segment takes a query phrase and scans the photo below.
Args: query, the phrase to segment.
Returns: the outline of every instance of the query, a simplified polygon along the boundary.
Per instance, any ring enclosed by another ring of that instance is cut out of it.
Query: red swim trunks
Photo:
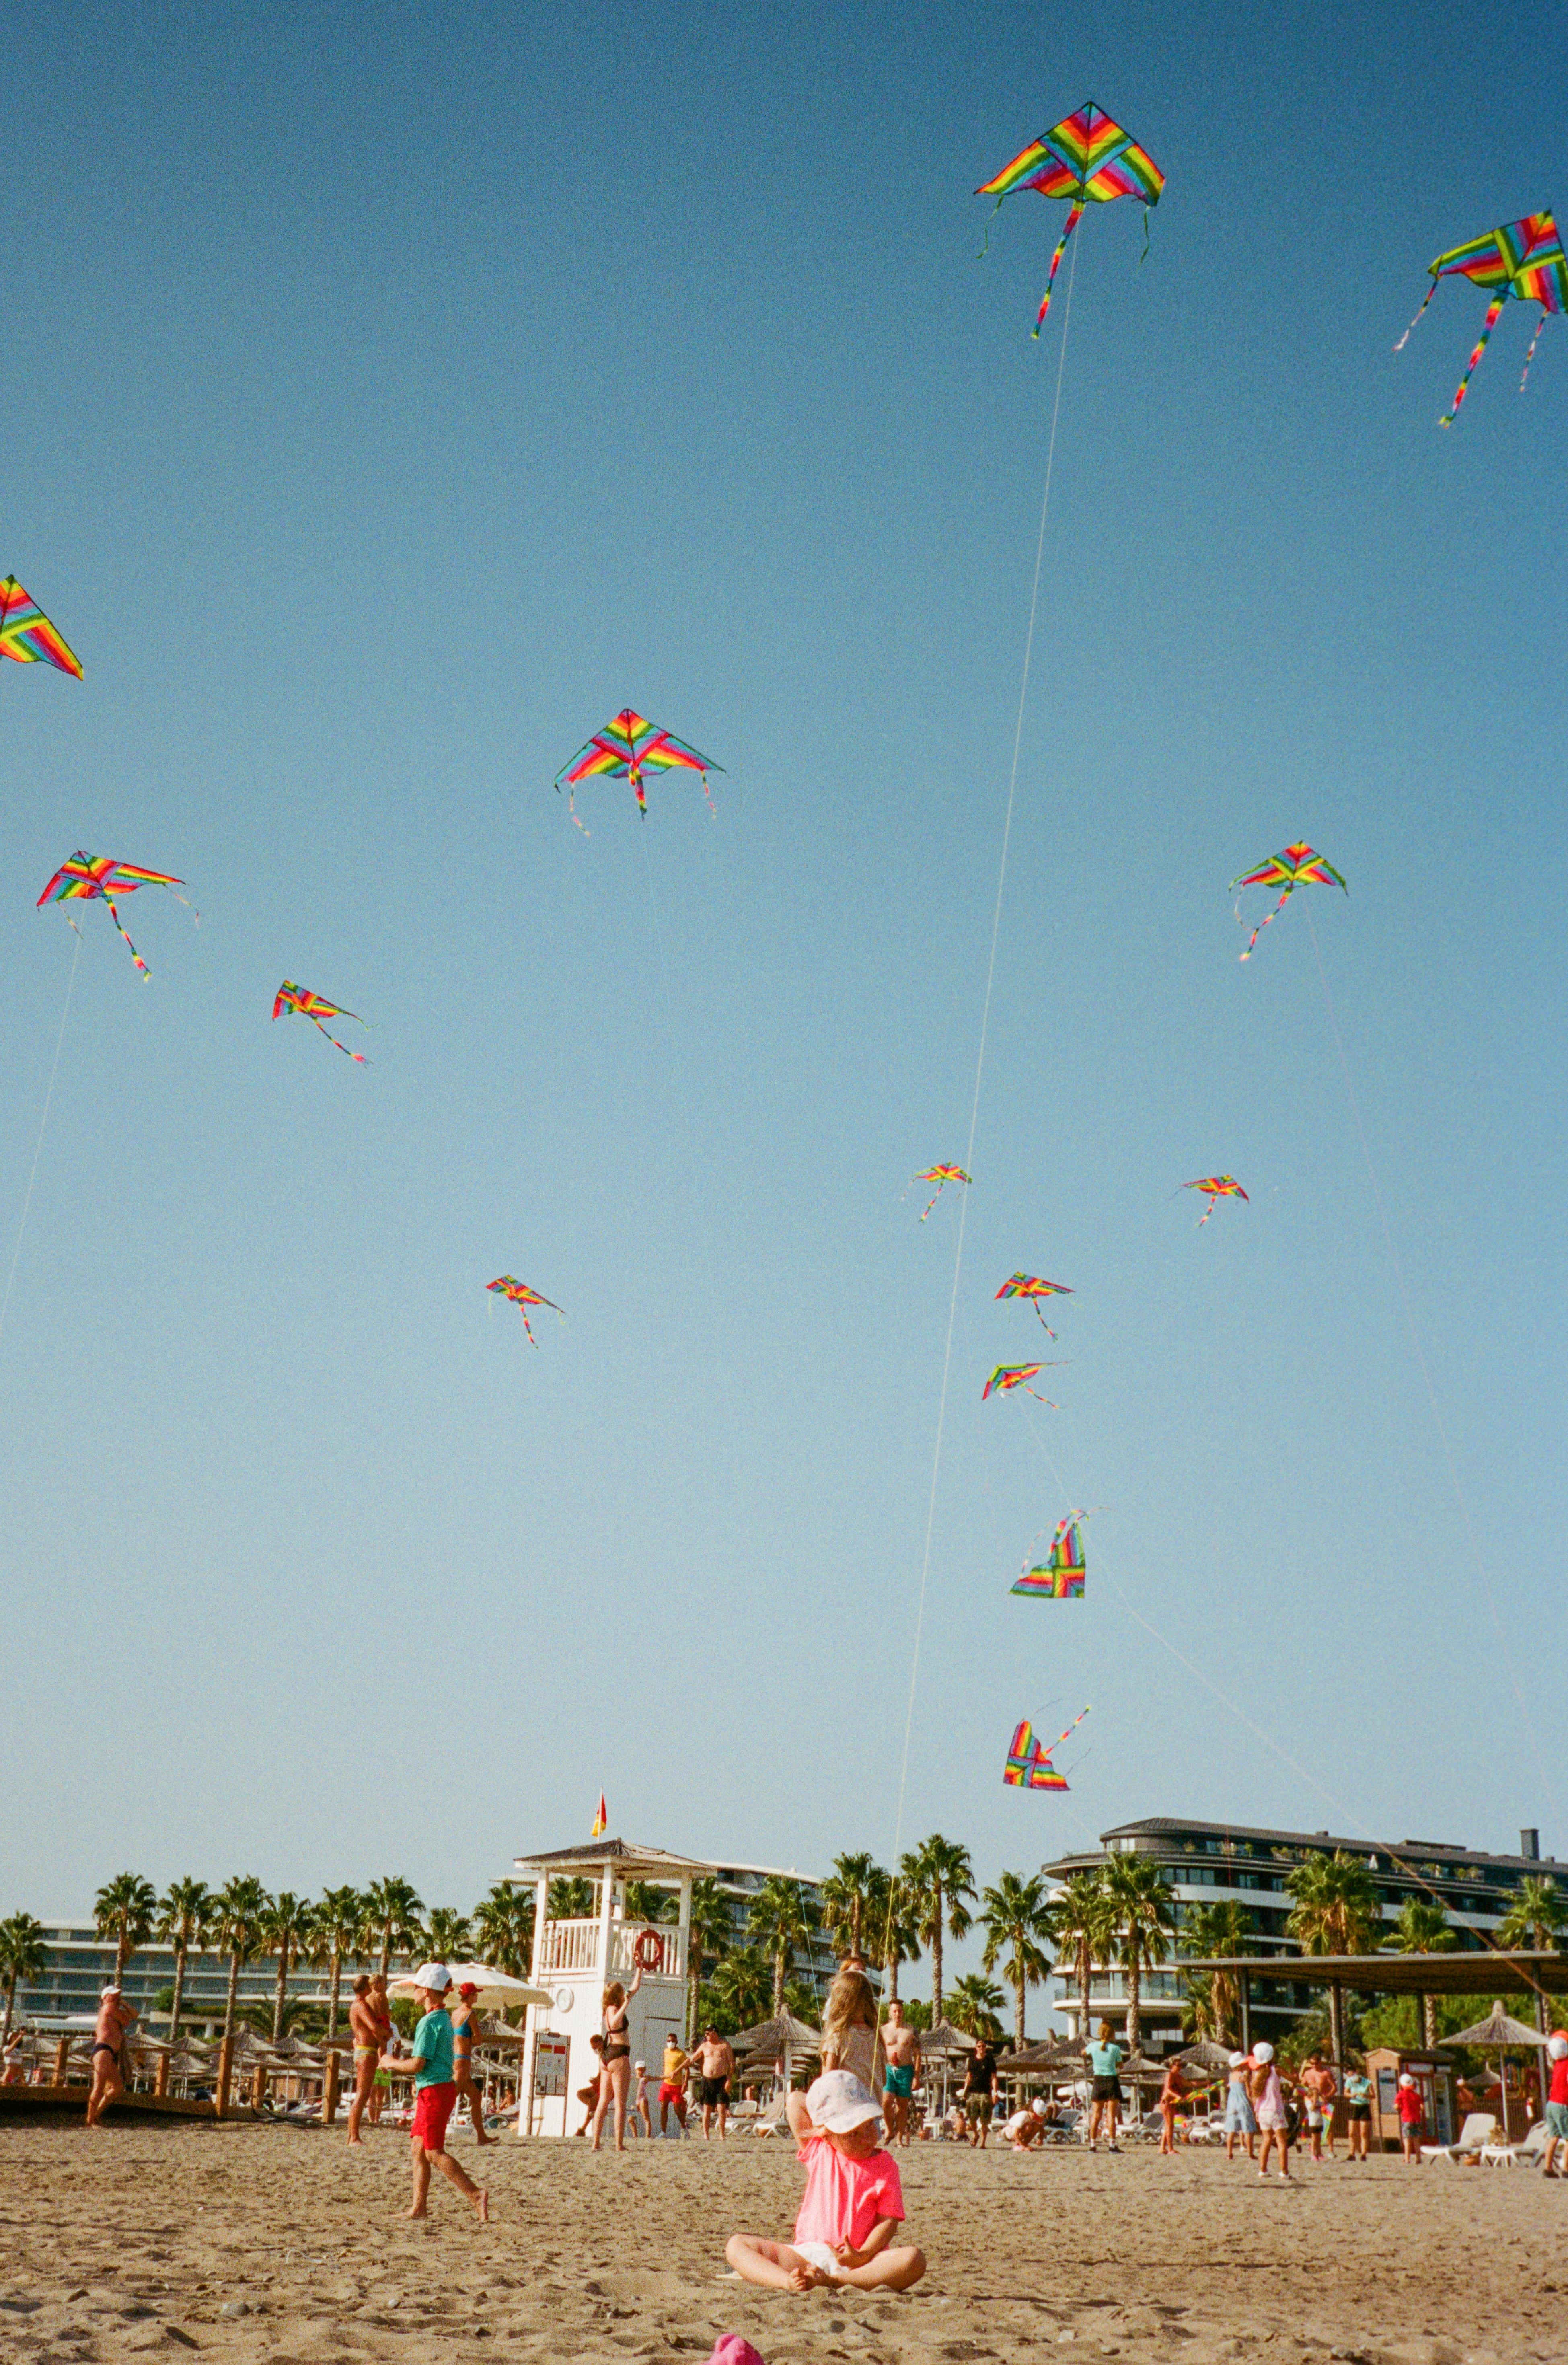
[[[673,2105],[678,2108],[685,2099],[684,2087],[666,2081],[661,2083],[658,2091],[658,2099],[661,2105]]]
[[[428,2152],[440,2153],[443,2151],[445,2132],[455,2101],[457,2089],[454,2080],[425,2085],[417,2090],[410,2138]]]

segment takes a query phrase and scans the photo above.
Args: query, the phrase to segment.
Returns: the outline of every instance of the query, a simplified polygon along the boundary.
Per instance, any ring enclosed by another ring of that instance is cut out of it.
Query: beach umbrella
[[[787,2091],[792,2080],[794,2054],[821,2054],[821,2033],[787,2012],[736,2034],[730,2042],[738,2057],[741,2053],[765,2055],[775,2064],[782,2055],[784,2084]]]
[[[1442,2040],[1441,2050],[1465,2046],[1497,2053],[1498,2079],[1502,2094],[1501,2113],[1505,2137],[1507,2133],[1507,2090],[1506,2073],[1506,2056],[1508,2050],[1535,2051],[1542,2042],[1540,2033],[1506,2013],[1499,2000],[1495,2001],[1487,2019],[1461,2031],[1451,2033]]]
[[[531,2004],[548,2009],[554,2004],[554,1994],[481,1962],[461,1962],[449,1965],[454,1990],[472,1983],[478,1990],[474,2001],[476,2009],[491,2012]],[[388,1993],[411,1998],[415,1992],[415,1980],[408,1974],[390,1980]]]
[[[1230,2053],[1224,2047],[1205,2039],[1201,2039],[1180,2052],[1175,2057],[1182,2066],[1195,2068],[1213,2073],[1227,2070],[1230,2065]]]

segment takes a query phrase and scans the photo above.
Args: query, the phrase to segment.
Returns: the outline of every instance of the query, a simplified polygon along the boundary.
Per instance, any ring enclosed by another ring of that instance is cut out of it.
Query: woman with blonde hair
[[[881,2050],[878,2036],[878,2005],[875,1992],[864,1972],[846,1967],[835,1977],[830,1988],[823,2018],[822,2072],[835,2068],[850,2069],[873,2094],[877,2090],[877,2068]]]
[[[639,1964],[630,1988],[613,1980],[603,1990],[603,2018],[604,2034],[598,2099],[592,2124],[592,2149],[599,2149],[603,2122],[613,2102],[617,2150],[625,2150],[625,2129],[631,2078],[632,2055],[627,2004],[642,1985],[643,1968]]]

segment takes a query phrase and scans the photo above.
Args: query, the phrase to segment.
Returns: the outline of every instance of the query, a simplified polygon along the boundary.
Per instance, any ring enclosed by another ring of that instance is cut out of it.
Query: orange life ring
[[[634,1943],[633,1952],[634,1964],[644,1971],[655,1971],[663,1968],[665,1958],[665,1938],[657,1930],[650,1927],[643,1929]]]

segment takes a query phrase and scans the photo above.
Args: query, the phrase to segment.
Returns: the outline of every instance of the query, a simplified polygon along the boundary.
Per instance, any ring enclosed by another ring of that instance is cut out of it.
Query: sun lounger
[[[1419,2157],[1424,2160],[1443,2160],[1455,2166],[1468,2161],[1478,2163],[1484,2146],[1494,2135],[1497,2124],[1496,2118],[1491,2113],[1472,2113],[1465,2118],[1457,2142],[1447,2145],[1421,2145]]]
[[[1548,2139],[1548,2130],[1543,2120],[1532,2126],[1524,2139],[1517,2144],[1489,2140],[1481,2150],[1482,2164],[1488,2166],[1535,2166],[1540,2162]]]

